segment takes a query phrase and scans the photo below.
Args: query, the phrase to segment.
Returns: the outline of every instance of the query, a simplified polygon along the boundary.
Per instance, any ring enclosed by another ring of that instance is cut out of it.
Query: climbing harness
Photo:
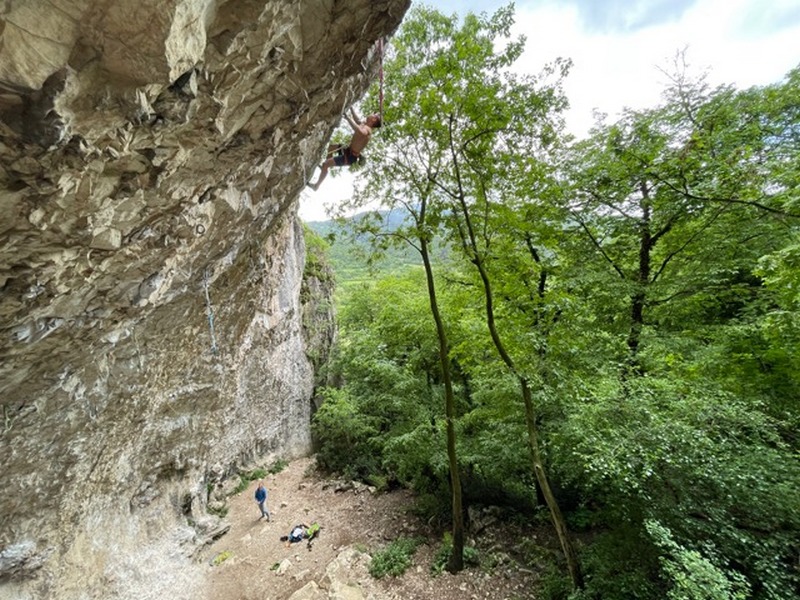
[[[211,353],[216,356],[218,351],[216,341],[214,329],[214,315],[209,293],[209,272],[207,268],[204,272],[203,279],[207,312],[209,322],[211,341]]]

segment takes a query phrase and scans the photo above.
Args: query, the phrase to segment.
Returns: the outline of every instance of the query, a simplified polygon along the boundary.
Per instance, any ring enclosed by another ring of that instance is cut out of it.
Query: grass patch
[[[410,538],[402,537],[395,540],[382,550],[375,553],[368,567],[369,572],[374,578],[379,579],[387,575],[392,576],[400,576],[412,565],[412,558],[418,547],[424,541],[419,538]]]
[[[226,550],[219,553],[212,559],[211,563],[213,566],[217,566],[233,556],[233,552]]]
[[[229,511],[229,505],[223,505],[221,506],[208,506],[207,511],[209,513],[215,515],[221,519],[226,517]]]
[[[288,465],[288,461],[281,459],[277,459],[271,464],[267,470],[271,474],[276,474],[284,470]]]
[[[383,475],[377,474],[371,474],[366,477],[366,482],[370,485],[374,486],[378,492],[386,492],[389,488],[389,481],[387,477]]]
[[[267,472],[264,468],[258,468],[251,471],[247,471],[239,474],[240,479],[239,484],[235,487],[231,493],[231,495],[235,495],[247,489],[251,481],[262,479],[266,476]]]
[[[239,475],[240,480],[236,487],[231,491],[230,495],[236,495],[247,489],[251,481],[264,479],[269,474],[277,474],[286,468],[289,463],[283,459],[277,459],[267,468],[257,468],[250,471],[241,472]]]
[[[240,493],[245,490],[246,490],[249,484],[250,480],[245,479],[244,476],[240,475],[240,481],[238,485],[232,490],[231,495],[235,495]]]

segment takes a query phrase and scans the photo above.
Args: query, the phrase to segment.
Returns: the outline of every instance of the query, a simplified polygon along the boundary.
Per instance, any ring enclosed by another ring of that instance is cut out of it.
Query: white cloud
[[[800,23],[767,35],[753,34],[747,19],[757,7],[759,0],[700,0],[682,14],[681,19],[628,32],[588,33],[583,30],[577,9],[574,5],[533,7],[517,6],[515,34],[525,33],[529,42],[521,62],[523,69],[535,72],[558,56],[573,58],[574,67],[565,84],[565,90],[572,106],[568,119],[570,130],[582,136],[593,123],[592,109],[597,108],[614,118],[623,107],[642,108],[657,105],[667,80],[659,68],[668,70],[677,51],[687,48],[687,62],[696,75],[708,70],[708,81],[713,85],[729,83],[741,88],[775,82],[800,62]]]

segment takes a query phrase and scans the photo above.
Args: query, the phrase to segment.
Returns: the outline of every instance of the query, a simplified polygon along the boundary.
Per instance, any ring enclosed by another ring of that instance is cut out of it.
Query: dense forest
[[[465,568],[465,518],[469,506],[494,505],[513,511],[519,519],[549,523],[559,550],[538,597],[584,599],[791,599],[800,596],[800,473],[798,455],[800,360],[800,67],[776,84],[743,90],[712,86],[686,71],[680,52],[667,72],[671,81],[658,107],[626,112],[613,122],[601,118],[583,140],[569,136],[562,117],[569,104],[561,88],[571,66],[567,59],[544,65],[535,77],[514,69],[526,40],[509,38],[514,8],[460,18],[417,7],[385,49],[385,126],[373,139],[355,198],[344,210],[364,210],[340,228],[317,226],[316,248],[333,239],[334,264],[355,264],[340,248],[358,248],[370,265],[392,256],[378,271],[338,269],[345,293],[339,297],[339,338],[322,404],[312,423],[321,466],[385,487],[400,485],[416,490],[420,511],[447,531],[449,571]]]

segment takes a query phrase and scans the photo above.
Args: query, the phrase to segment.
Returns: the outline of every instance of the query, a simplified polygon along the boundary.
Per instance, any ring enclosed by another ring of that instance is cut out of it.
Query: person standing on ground
[[[349,145],[334,144],[329,146],[327,158],[320,166],[321,171],[318,180],[314,183],[306,184],[316,191],[327,175],[329,169],[335,166],[340,167],[350,165],[360,160],[362,152],[370,140],[373,129],[381,127],[381,117],[377,114],[370,115],[362,122],[352,107],[350,108],[351,116],[345,113],[344,117],[350,125],[354,132]]]
[[[258,504],[261,514],[260,519],[266,517],[268,522],[270,520],[270,515],[266,505],[267,498],[268,494],[266,489],[262,482],[260,481],[256,490],[255,495],[255,500]]]

